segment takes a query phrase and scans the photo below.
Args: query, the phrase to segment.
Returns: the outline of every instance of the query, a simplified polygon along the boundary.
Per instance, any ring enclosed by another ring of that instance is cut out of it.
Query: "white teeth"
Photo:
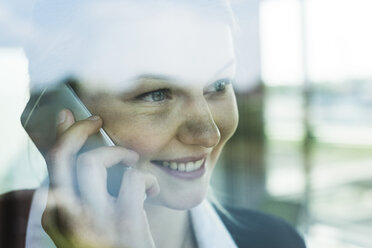
[[[174,170],[177,170],[177,163],[173,162],[170,163],[170,168]]]
[[[195,167],[193,162],[188,162],[186,165],[186,171],[188,172],[194,170]]]
[[[162,165],[165,167],[169,167],[170,169],[177,170],[183,172],[188,172],[200,169],[204,161],[204,159],[202,159],[195,162],[180,163],[164,161],[163,160]]]
[[[204,159],[197,161],[195,163],[194,169],[199,169],[203,163],[204,161]]]
[[[178,163],[178,170],[183,172],[184,171],[186,170],[185,164],[184,163],[180,163],[179,165]]]

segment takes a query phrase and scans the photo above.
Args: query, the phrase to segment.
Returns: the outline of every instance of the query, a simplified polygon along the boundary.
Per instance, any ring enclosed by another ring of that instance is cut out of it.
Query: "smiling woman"
[[[26,48],[33,91],[23,123],[33,140],[45,157],[49,174],[49,187],[37,189],[33,197],[28,226],[26,247],[37,247],[41,244],[62,247],[173,247],[231,247],[252,245],[256,247],[304,247],[303,241],[293,229],[279,220],[252,212],[244,212],[242,218],[248,220],[249,225],[225,225],[206,198],[213,170],[224,146],[237,128],[238,114],[233,85],[235,62],[232,34],[234,23],[228,3],[224,1],[181,1],[139,2],[113,0],[107,1],[95,0],[91,1],[42,1],[35,8],[35,41]],[[74,102],[89,115],[82,119],[76,110],[65,106],[63,110],[52,108],[56,102],[63,100],[58,92],[62,85],[67,84],[70,97],[67,104]],[[96,137],[98,132],[111,142],[111,146],[86,147],[91,137]],[[39,129],[48,121],[52,129],[39,130],[39,136],[29,131],[27,124],[38,117]],[[118,186],[113,194],[109,188],[113,183]],[[57,115],[57,121],[47,117]],[[124,172],[118,168],[130,167]]]
[[[212,171],[216,161],[224,144],[233,133],[237,125],[237,111],[234,93],[230,80],[213,78],[214,74],[205,76],[213,79],[209,82],[203,83],[187,83],[177,78],[168,79],[163,77],[142,76],[136,79],[135,87],[124,92],[110,93],[90,89],[88,94],[83,88],[78,91],[82,100],[93,113],[101,116],[104,121],[103,126],[116,145],[131,149],[139,154],[139,159],[136,169],[155,175],[161,190],[157,197],[147,201],[177,209],[187,209],[198,205],[206,195]],[[227,76],[228,71],[224,71],[222,78]]]

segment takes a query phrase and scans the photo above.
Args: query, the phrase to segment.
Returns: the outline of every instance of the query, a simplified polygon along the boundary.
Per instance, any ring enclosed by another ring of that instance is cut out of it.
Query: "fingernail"
[[[88,120],[93,120],[93,121],[101,119],[100,118],[100,117],[96,115],[93,115],[89,117]]]
[[[62,110],[64,111],[59,112],[58,117],[58,121],[57,119],[58,124],[61,124],[65,122],[67,115],[66,116],[66,111]]]

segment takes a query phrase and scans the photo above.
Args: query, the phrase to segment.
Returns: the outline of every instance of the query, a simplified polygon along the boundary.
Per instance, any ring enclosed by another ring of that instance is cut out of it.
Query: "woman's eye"
[[[214,87],[216,92],[224,91],[226,87],[226,81],[218,81],[214,83]]]
[[[229,79],[220,79],[207,87],[206,92],[206,93],[217,92],[221,92],[225,91],[226,88],[228,84],[231,84],[231,80]]]
[[[169,90],[167,89],[159,89],[161,90],[157,90],[150,92],[142,94],[136,98],[149,102],[161,102],[169,98]]]

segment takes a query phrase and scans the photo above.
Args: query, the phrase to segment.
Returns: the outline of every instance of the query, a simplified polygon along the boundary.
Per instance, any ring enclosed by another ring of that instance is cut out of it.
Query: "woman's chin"
[[[177,202],[172,202],[172,203],[167,205],[167,207],[176,210],[188,210],[197,206],[205,199],[205,196],[198,198],[194,197],[193,199],[185,199],[181,201]]]
[[[164,197],[160,196],[153,199],[149,202],[149,203],[166,207],[171,209],[178,210],[188,210],[197,206],[206,198],[206,191],[202,190],[201,190],[196,193],[192,194],[180,195]]]

